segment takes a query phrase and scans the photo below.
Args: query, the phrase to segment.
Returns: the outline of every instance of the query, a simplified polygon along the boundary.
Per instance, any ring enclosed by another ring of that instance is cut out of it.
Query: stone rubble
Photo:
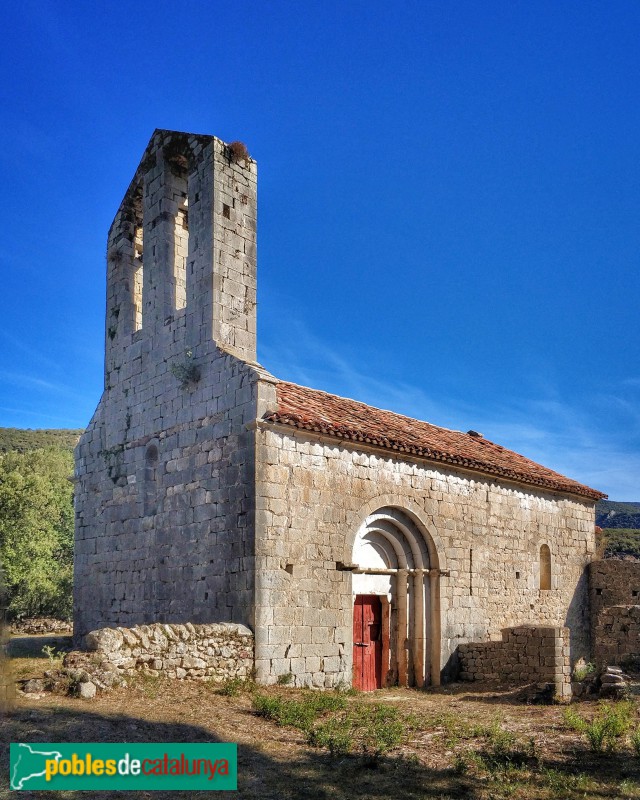
[[[616,666],[607,666],[600,677],[600,685],[599,697],[604,698],[618,700],[625,699],[630,695],[629,676],[624,673],[622,669]]]
[[[13,621],[10,626],[11,633],[15,635],[26,634],[48,634],[71,635],[73,631],[73,624],[68,621],[53,618],[37,617],[35,618],[26,618]]]

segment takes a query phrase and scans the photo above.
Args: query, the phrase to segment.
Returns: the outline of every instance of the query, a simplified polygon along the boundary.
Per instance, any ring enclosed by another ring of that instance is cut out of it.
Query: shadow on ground
[[[7,650],[8,656],[12,658],[32,658],[47,659],[48,657],[46,648],[50,648],[51,652],[61,653],[66,652],[72,649],[72,637],[59,635],[45,635],[41,636],[25,635],[23,636],[12,636],[8,643]]]
[[[416,763],[394,758],[382,759],[376,767],[361,759],[353,757],[334,759],[324,753],[292,751],[292,760],[275,759],[257,747],[239,745],[238,792],[173,791],[131,792],[99,791],[91,792],[90,796],[99,800],[130,796],[135,800],[176,800],[181,797],[196,798],[206,797],[261,798],[265,800],[346,800],[353,798],[384,800],[401,797],[409,800],[445,798],[471,798],[475,796],[471,780],[459,778],[450,769],[429,770]],[[22,791],[18,794],[9,793],[9,742],[175,742],[218,742],[207,729],[188,724],[151,722],[126,715],[106,716],[87,711],[57,707],[53,708],[17,708],[0,722],[0,797],[38,798],[56,800],[86,796],[83,792]]]

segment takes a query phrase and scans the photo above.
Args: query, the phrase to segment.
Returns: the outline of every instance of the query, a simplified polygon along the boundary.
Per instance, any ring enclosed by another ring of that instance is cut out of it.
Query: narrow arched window
[[[144,513],[146,517],[157,514],[157,480],[158,450],[156,446],[152,444],[147,447],[145,454],[144,493]]]
[[[540,562],[539,566],[540,574],[540,579],[539,586],[540,590],[551,590],[551,557],[550,548],[544,543],[540,548]]]
[[[167,187],[167,198],[171,200],[171,206],[174,210],[173,227],[173,266],[171,278],[173,284],[171,313],[186,307],[186,288],[187,262],[189,250],[188,195],[189,191],[188,180],[188,158],[183,154],[174,154],[168,155],[169,169],[166,175]]]

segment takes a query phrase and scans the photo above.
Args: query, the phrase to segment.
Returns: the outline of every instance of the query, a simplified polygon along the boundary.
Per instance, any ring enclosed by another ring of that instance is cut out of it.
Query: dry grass
[[[595,798],[640,798],[640,762],[630,740],[623,741],[615,752],[592,753],[583,737],[567,726],[561,706],[526,706],[512,693],[472,684],[459,684],[432,691],[390,690],[344,698],[351,709],[366,704],[390,704],[407,725],[403,745],[376,760],[356,755],[335,756],[309,745],[306,733],[298,728],[277,725],[254,712],[251,691],[224,694],[209,684],[147,679],[89,701],[58,696],[18,697],[13,713],[0,721],[0,741],[70,741],[159,742],[233,741],[239,743],[239,790],[229,797],[324,800],[406,798],[410,800],[460,798],[487,800],[512,797],[527,800]],[[13,666],[20,677],[36,676],[49,666],[47,657],[35,657],[44,637],[35,644],[13,643],[21,648]],[[0,797],[9,797],[7,785],[8,746],[3,743],[0,755]],[[137,792],[133,800],[177,800],[181,792]],[[276,686],[260,693],[304,700],[305,692]],[[22,792],[22,796],[67,800],[77,793]],[[587,717],[596,715],[597,702],[581,703],[578,708]],[[91,796],[105,800],[125,793],[95,792]],[[184,797],[205,797],[204,792],[184,792]]]

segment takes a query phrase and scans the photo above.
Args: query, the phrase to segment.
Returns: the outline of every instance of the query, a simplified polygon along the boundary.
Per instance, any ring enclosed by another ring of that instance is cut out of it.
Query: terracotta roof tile
[[[476,434],[449,430],[362,403],[287,382],[277,382],[278,410],[265,414],[265,420],[319,433],[339,439],[375,446],[482,473],[561,492],[576,494],[595,500],[606,497],[603,493],[572,480]]]

